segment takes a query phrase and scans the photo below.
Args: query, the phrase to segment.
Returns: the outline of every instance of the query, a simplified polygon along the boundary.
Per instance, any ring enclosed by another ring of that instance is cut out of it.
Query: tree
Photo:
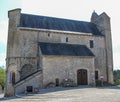
[[[120,70],[114,70],[113,75],[114,73],[114,81],[116,85],[120,85]]]
[[[6,70],[4,68],[0,67],[0,84],[2,87],[3,90],[5,86],[5,84],[6,72]]]

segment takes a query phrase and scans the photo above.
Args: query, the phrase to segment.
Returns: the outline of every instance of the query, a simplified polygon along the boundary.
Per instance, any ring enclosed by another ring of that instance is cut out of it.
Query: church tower
[[[7,72],[6,79],[6,84],[7,82],[5,89],[5,94],[6,98],[8,96],[13,96],[15,94],[14,85],[16,81],[19,77],[18,68],[17,70],[17,65],[14,63],[16,59],[16,56],[19,54],[15,53],[19,51],[16,51],[18,44],[17,46],[18,42],[18,36],[17,38],[18,31],[17,27],[19,26],[20,21],[20,17],[21,9],[15,9],[13,10],[12,10],[8,12],[9,24],[8,34],[7,49],[6,64],[6,74]]]
[[[104,11],[103,13],[99,15],[94,11],[92,14],[91,18],[91,22],[95,24],[99,30],[105,38],[105,45],[106,59],[106,64],[107,78],[108,83],[114,84],[113,83],[113,61],[112,48],[112,44],[111,33],[110,18]]]

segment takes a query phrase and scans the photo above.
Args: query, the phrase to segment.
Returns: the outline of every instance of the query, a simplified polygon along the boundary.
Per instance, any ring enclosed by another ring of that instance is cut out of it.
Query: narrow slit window
[[[95,71],[95,80],[98,80],[98,71]]]
[[[90,40],[90,48],[94,48],[94,44],[93,40]]]
[[[12,83],[14,86],[15,82],[15,72],[10,73],[12,74]]]

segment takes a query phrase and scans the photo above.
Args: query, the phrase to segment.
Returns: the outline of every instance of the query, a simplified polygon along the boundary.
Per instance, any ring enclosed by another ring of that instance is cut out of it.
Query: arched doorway
[[[88,85],[87,70],[85,69],[79,69],[77,72],[77,84],[80,85]]]
[[[15,82],[15,72],[12,72],[12,83],[14,86]]]

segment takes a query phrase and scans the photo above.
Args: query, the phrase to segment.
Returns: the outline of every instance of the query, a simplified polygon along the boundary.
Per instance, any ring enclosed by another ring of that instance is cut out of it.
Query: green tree
[[[114,81],[116,85],[120,85],[120,70],[114,70],[113,75],[114,73]]]
[[[0,67],[0,84],[2,87],[3,90],[5,86],[5,84],[6,72],[6,70],[4,68]]]

